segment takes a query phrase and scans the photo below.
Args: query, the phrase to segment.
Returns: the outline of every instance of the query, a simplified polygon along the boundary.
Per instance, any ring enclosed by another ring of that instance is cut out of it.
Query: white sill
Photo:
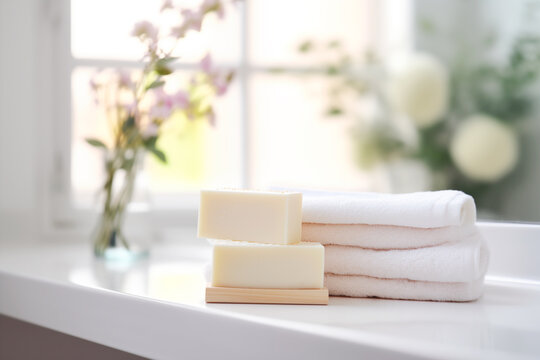
[[[365,357],[370,358],[509,358],[539,358],[540,351],[540,278],[536,259],[539,253],[539,237],[531,238],[539,228],[496,224],[483,224],[481,228],[488,238],[493,256],[484,296],[473,303],[446,303],[368,299],[331,298],[329,306],[204,304],[204,267],[210,256],[210,248],[203,240],[196,240],[194,228],[184,230],[175,245],[163,244],[156,246],[150,262],[130,268],[106,268],[93,261],[89,247],[83,244],[1,245],[0,250],[0,313],[28,322],[142,356],[163,359],[220,357],[226,359],[250,358],[265,359],[335,358],[340,359]]]

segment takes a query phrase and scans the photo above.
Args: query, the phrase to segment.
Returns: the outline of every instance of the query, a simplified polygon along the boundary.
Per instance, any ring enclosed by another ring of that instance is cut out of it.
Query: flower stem
[[[132,158],[126,159],[126,151],[123,150],[116,153],[114,157],[107,162],[106,168],[107,174],[105,183],[103,187],[105,195],[105,200],[103,205],[101,217],[98,223],[94,240],[94,250],[97,255],[102,255],[108,247],[115,247],[119,246],[119,241],[125,249],[130,250],[129,243],[125,236],[123,229],[124,222],[127,206],[131,200],[138,168],[137,160],[139,156],[139,151],[135,151]],[[115,179],[122,168],[126,171],[124,181],[120,190],[116,192],[114,188]]]

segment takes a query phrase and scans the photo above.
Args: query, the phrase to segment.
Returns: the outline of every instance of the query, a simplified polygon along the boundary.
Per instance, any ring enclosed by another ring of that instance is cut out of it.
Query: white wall
[[[39,159],[36,155],[39,135],[36,131],[36,125],[39,120],[39,112],[36,107],[38,94],[36,90],[37,64],[39,57],[36,50],[38,38],[36,24],[38,8],[42,1],[24,0],[2,0],[0,4],[0,242],[18,234],[31,234],[36,226],[37,192],[38,172],[36,171]]]

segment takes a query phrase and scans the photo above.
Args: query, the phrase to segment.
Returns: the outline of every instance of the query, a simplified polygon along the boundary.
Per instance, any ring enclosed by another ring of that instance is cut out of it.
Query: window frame
[[[126,60],[76,58],[71,53],[71,0],[60,0],[44,2],[43,9],[46,14],[40,21],[38,28],[43,39],[40,51],[45,56],[39,65],[39,72],[45,74],[41,80],[44,97],[39,104],[45,115],[42,130],[49,135],[44,137],[40,157],[44,158],[42,165],[43,180],[40,185],[40,206],[43,211],[42,223],[46,238],[81,238],[91,229],[97,212],[90,208],[77,208],[72,201],[71,174],[72,106],[71,76],[74,69],[81,66],[96,67],[141,67],[141,62]],[[240,90],[240,101],[241,177],[241,187],[248,188],[253,185],[250,178],[252,159],[250,151],[253,145],[249,136],[251,130],[249,117],[252,100],[250,96],[250,77],[256,74],[273,72],[272,66],[256,66],[250,63],[249,44],[249,2],[245,1],[238,4],[236,11],[240,11],[240,47],[241,51],[238,62],[234,64],[221,64],[235,69]],[[198,194],[174,194],[174,201],[177,206],[169,206],[152,209],[153,219],[156,228],[167,228],[196,225],[197,217]],[[396,14],[396,8],[391,6],[391,0],[385,0],[381,2],[373,2],[373,10],[376,17],[384,20],[377,25],[376,38],[378,45],[384,48],[391,40],[392,33],[387,28]],[[279,66],[283,71],[291,74],[308,72],[323,73],[325,69],[303,66]],[[197,63],[176,63],[173,68],[177,70],[190,70],[198,67]],[[404,6],[412,8],[413,0],[407,0]],[[49,86],[54,83],[54,92]]]
[[[73,111],[71,81],[72,72],[78,67],[122,67],[141,68],[142,64],[135,60],[75,58],[71,51],[71,0],[60,0],[52,2],[47,2],[43,9],[46,15],[39,25],[41,35],[49,45],[41,49],[47,60],[39,63],[39,73],[50,74],[40,82],[47,84],[55,83],[55,92],[45,91],[49,96],[41,101],[40,108],[49,110],[45,128],[51,129],[49,140],[42,143],[45,157],[43,169],[50,169],[40,189],[43,212],[43,226],[46,237],[71,236],[86,233],[91,228],[96,212],[90,208],[76,207],[72,200],[71,171],[72,115]],[[241,181],[243,187],[248,187],[249,162],[248,122],[247,95],[248,71],[253,71],[247,67],[247,28],[246,4],[240,4],[237,11],[241,12],[241,55],[238,63],[222,65],[235,69],[241,92],[241,154]],[[156,228],[196,225],[198,195],[190,193],[156,196],[157,200],[167,197],[167,204],[171,203],[171,195],[178,205],[173,207],[169,205],[151,210]],[[193,70],[199,67],[198,63],[175,63],[172,67],[176,70]]]

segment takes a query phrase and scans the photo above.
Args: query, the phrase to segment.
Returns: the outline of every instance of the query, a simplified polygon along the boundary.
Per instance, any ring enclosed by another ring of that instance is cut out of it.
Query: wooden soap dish
[[[263,304],[299,304],[324,305],[328,305],[329,294],[327,288],[315,289],[272,289],[248,288],[213,287],[209,285],[206,289],[206,303],[240,303]]]

